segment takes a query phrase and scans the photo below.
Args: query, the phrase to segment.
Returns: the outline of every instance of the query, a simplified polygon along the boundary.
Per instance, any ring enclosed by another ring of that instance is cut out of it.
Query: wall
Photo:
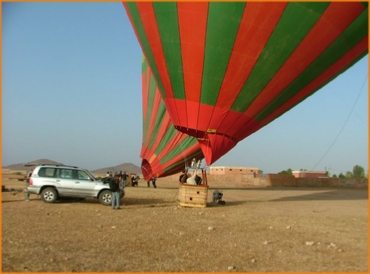
[[[210,170],[210,175],[229,175],[248,174],[253,175],[254,171],[257,175],[259,170],[260,169],[253,167],[245,167],[227,166],[218,166],[214,167],[211,167]]]
[[[293,171],[293,176],[297,178],[315,178],[326,177],[326,172],[324,171]]]
[[[352,188],[368,188],[368,179],[364,179],[354,178],[353,179],[347,178],[297,178],[293,177],[295,176],[276,174],[267,174],[266,178],[268,181],[268,185],[274,187],[288,187],[286,186],[293,187],[329,187]]]
[[[234,175],[214,175],[207,173],[208,185],[220,186],[220,185],[224,186],[251,187],[325,187],[348,188],[368,188],[368,179],[328,178],[296,178],[292,175],[274,174],[266,174],[265,178],[256,178],[252,175],[244,175],[240,174]],[[158,180],[178,182],[179,174],[177,175],[170,176],[163,178],[159,178]],[[200,171],[197,175],[201,176]]]

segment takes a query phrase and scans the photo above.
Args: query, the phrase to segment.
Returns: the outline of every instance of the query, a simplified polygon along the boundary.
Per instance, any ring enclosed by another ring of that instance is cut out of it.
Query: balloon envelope
[[[269,123],[311,95],[367,54],[368,48],[368,4],[363,2],[211,2],[135,3],[129,2],[124,5],[144,53],[152,70],[163,99],[175,128],[199,139],[207,164],[211,164],[231,149],[240,141]]]
[[[143,176],[147,181],[153,177],[165,177],[179,172],[185,168],[185,163],[190,162],[194,158],[199,161],[204,158],[197,139],[175,129],[172,123],[161,96],[150,68],[143,57],[142,70],[142,89],[143,111],[143,136],[142,147],[140,156],[142,159],[141,167]]]

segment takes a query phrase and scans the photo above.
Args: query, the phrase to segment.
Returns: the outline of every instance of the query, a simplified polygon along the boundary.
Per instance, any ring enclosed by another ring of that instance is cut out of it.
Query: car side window
[[[82,180],[90,180],[90,177],[85,171],[79,170],[77,172],[77,179]]]
[[[72,174],[73,170],[69,169],[60,169],[60,178],[67,179],[72,179]]]
[[[38,176],[43,177],[55,177],[55,168],[41,168],[38,173]]]

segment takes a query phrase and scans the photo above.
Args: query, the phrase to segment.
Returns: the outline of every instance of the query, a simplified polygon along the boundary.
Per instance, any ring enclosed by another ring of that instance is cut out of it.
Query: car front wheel
[[[57,191],[53,188],[47,187],[49,188],[45,188],[41,193],[41,198],[44,202],[48,203],[52,203],[56,201],[57,199]]]
[[[111,191],[107,190],[103,190],[99,196],[99,200],[101,204],[106,205],[111,205],[112,203],[112,195]]]

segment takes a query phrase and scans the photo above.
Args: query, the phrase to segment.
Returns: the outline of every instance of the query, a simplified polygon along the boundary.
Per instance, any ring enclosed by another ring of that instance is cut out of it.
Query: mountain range
[[[102,175],[108,173],[106,172],[111,172],[113,173],[123,171],[121,172],[127,171],[125,172],[130,173],[141,174],[141,168],[131,163],[125,163],[115,166],[102,168],[94,170],[91,170],[91,172],[97,175],[98,174]],[[65,165],[62,163],[57,162],[47,159],[40,159],[26,163],[12,164],[14,165],[5,166],[1,167],[4,169],[15,170],[19,171],[20,170],[27,170],[32,168],[32,166],[43,164]]]

